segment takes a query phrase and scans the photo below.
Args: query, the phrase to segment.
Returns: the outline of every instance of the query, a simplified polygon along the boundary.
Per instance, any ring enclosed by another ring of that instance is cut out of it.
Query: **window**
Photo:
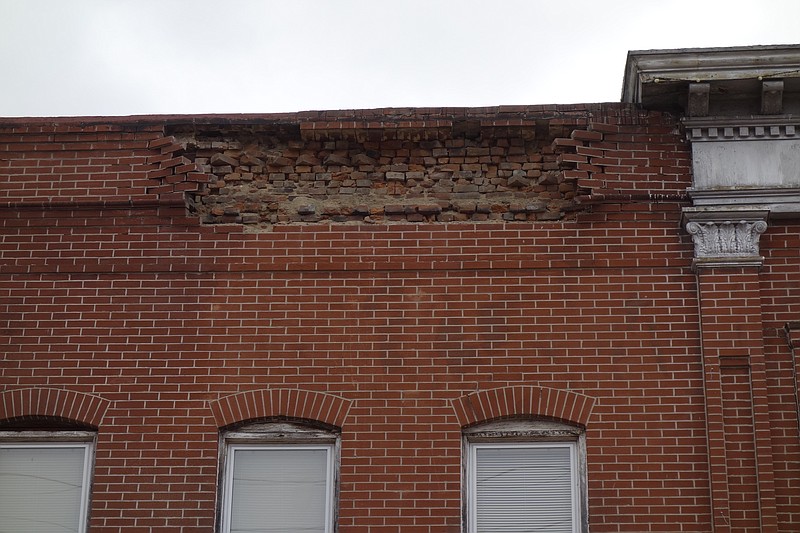
[[[584,500],[585,491],[583,453],[584,446],[583,435],[579,428],[546,421],[502,421],[465,430],[465,465],[466,477],[465,490],[467,529],[469,533],[531,532],[578,533],[585,531]]]
[[[338,440],[334,433],[292,423],[283,422],[254,425],[224,435],[224,467],[221,531],[225,533],[257,532],[264,533],[283,533],[306,532],[332,533],[335,520],[335,466],[338,456]]]
[[[0,432],[0,530],[18,533],[40,533],[44,531],[85,532],[87,523],[90,477],[92,468],[93,434],[82,432],[26,432]]]

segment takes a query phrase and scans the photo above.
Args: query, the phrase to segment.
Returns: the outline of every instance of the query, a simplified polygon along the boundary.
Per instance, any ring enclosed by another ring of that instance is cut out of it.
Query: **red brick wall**
[[[249,418],[283,416],[316,419],[342,428],[340,532],[461,531],[461,426],[497,416],[536,415],[563,419],[586,426],[590,526],[593,532],[712,531],[711,488],[697,280],[691,269],[692,243],[680,226],[680,203],[655,201],[632,193],[676,193],[690,185],[687,149],[670,117],[638,115],[626,107],[568,109],[576,132],[562,153],[591,152],[603,160],[562,162],[586,193],[621,195],[614,201],[579,207],[577,216],[555,222],[409,223],[368,225],[290,224],[252,233],[240,225],[204,226],[182,206],[183,182],[163,178],[160,141],[165,124],[146,120],[86,127],[7,124],[0,131],[0,146],[11,156],[0,164],[4,206],[0,271],[0,330],[8,340],[2,362],[3,419],[57,415],[99,428],[91,512],[91,531],[213,531],[216,514],[219,429]],[[768,262],[759,280],[779,530],[791,532],[800,524],[796,400],[791,379],[792,352],[776,332],[798,314],[798,227],[789,224],[772,226],[762,240]],[[752,504],[752,470],[731,482],[730,494]],[[753,454],[745,431],[727,445]],[[722,410],[733,411],[749,392],[723,399]],[[53,394],[73,406],[59,411]],[[554,122],[552,111],[528,112]],[[66,147],[62,127],[79,146]],[[124,169],[115,166],[118,157],[130,158]],[[724,375],[736,388],[737,374]]]
[[[724,368],[721,374],[722,387],[725,392],[722,401],[723,407],[722,412],[725,422],[726,469],[730,511],[729,516],[731,530],[761,532],[759,515],[758,470],[755,448],[754,419],[752,406],[751,377],[747,366],[732,366]]]
[[[3,155],[0,165],[0,201],[57,203],[102,201],[106,202],[134,200],[144,194],[147,186],[153,183],[150,179],[150,171],[155,168],[147,162],[152,153],[148,148],[149,141],[158,137],[163,128],[159,126],[134,127],[111,124],[82,125],[74,120],[63,123],[27,123],[18,120],[19,125],[0,127],[0,151]]]
[[[800,340],[797,336],[800,312],[800,225],[796,221],[773,220],[767,232],[762,236],[761,249],[767,259],[760,275],[760,287],[767,388],[769,404],[769,427],[772,445],[778,520],[782,531],[796,530],[800,515],[800,450],[800,439],[798,435],[798,418],[800,403],[797,378],[800,373]],[[787,324],[793,324],[794,330],[787,331]],[[792,350],[787,342],[793,338]]]

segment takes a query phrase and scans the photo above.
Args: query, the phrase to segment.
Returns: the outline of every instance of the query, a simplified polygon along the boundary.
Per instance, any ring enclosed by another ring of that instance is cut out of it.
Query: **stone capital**
[[[768,211],[720,210],[705,210],[694,208],[685,208],[683,215],[686,230],[692,237],[694,244],[694,253],[693,268],[720,266],[761,266],[764,259],[759,252],[759,239],[768,227],[767,223]]]

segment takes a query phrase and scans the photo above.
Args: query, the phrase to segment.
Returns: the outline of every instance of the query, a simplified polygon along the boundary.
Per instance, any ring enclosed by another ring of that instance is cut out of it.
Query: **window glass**
[[[91,443],[5,442],[0,444],[0,525],[0,530],[18,533],[39,533],[47,531],[85,532],[87,518]]]
[[[581,428],[555,421],[530,419],[504,419],[464,429],[464,452],[466,531],[470,533],[546,532],[561,533],[581,533],[587,529],[585,463],[585,435]]]
[[[482,533],[517,531],[541,531],[571,533],[577,530],[577,517],[575,511],[575,502],[578,489],[576,471],[574,467],[574,443],[557,444],[473,444],[472,449],[473,457],[472,468],[474,531]]]
[[[288,422],[254,424],[223,435],[224,465],[221,530],[225,533],[332,533],[334,528],[336,483],[335,466],[338,455],[338,433]]]

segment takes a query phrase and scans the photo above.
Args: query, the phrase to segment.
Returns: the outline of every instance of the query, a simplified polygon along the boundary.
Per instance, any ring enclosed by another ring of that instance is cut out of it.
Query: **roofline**
[[[601,111],[605,109],[625,106],[617,102],[593,103],[532,105],[504,105],[489,107],[397,107],[366,109],[327,110],[278,113],[212,114],[157,114],[114,116],[0,117],[0,125],[8,126],[53,124],[76,125],[90,125],[99,124],[144,125],[164,124],[168,125],[257,124],[295,124],[320,121],[369,120],[394,121],[445,118],[456,120],[462,118],[514,117],[527,116],[537,118],[556,118]]]

